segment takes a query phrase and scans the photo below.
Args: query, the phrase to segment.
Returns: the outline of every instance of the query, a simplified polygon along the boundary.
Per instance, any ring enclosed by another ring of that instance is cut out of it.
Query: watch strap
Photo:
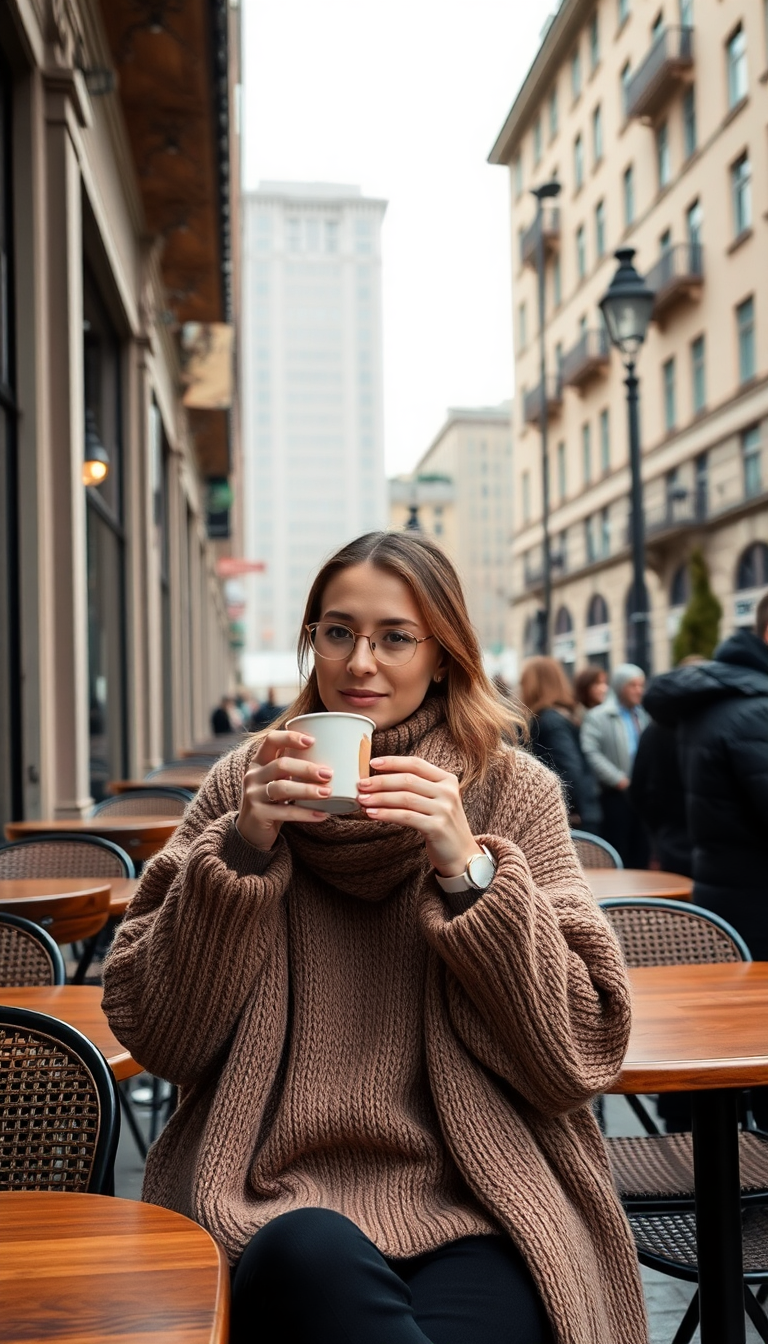
[[[473,859],[480,856],[471,855],[468,860],[463,872],[453,877],[446,878],[435,872],[435,877],[443,892],[449,895],[465,894],[469,892],[476,894],[486,889],[478,886],[470,877],[470,865]],[[482,850],[493,866],[494,870],[496,866],[495,861],[487,846],[482,845]]]

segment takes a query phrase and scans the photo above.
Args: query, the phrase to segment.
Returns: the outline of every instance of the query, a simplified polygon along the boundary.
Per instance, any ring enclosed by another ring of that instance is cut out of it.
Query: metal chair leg
[[[133,1137],[142,1158],[145,1162],[148,1154],[148,1146],[142,1134],[132,1108],[130,1100],[121,1087],[118,1090],[122,1109]]]
[[[768,1319],[752,1292],[751,1288],[745,1283],[744,1287],[745,1297],[745,1306],[747,1315],[763,1341],[768,1344]]]
[[[628,1104],[641,1123],[646,1133],[650,1135],[659,1136],[662,1132],[656,1124],[651,1114],[639,1097],[631,1094],[625,1094],[625,1099]]]
[[[699,1294],[698,1287],[692,1298],[671,1344],[689,1344],[699,1323]]]
[[[768,1298],[768,1281],[765,1281],[760,1284],[756,1294],[756,1299],[759,1304],[763,1305]]]

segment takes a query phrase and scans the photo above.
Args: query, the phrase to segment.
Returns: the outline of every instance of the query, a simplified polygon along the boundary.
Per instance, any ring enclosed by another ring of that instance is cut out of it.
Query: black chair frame
[[[10,849],[16,849],[22,846],[37,845],[40,841],[49,842],[63,842],[96,846],[110,851],[117,856],[125,870],[121,876],[132,879],[136,877],[136,871],[132,859],[122,848],[112,841],[102,837],[66,832],[43,832],[18,840],[0,843],[0,854]]]
[[[64,985],[66,981],[66,969],[62,954],[57,944],[42,924],[38,924],[23,917],[4,911],[0,911],[0,924],[8,925],[21,929],[40,943],[51,960],[53,977],[50,983],[55,986]]]
[[[574,840],[583,840],[594,844],[610,855],[614,863],[615,869],[624,869],[624,863],[615,847],[601,837],[589,832],[579,829],[571,829],[571,838]]]
[[[186,804],[193,800],[195,796],[193,792],[180,786],[172,785],[165,786],[158,783],[156,787],[127,790],[103,800],[94,806],[90,816],[95,817],[101,813],[114,810],[114,806],[119,800],[127,798],[169,798],[182,801]]]

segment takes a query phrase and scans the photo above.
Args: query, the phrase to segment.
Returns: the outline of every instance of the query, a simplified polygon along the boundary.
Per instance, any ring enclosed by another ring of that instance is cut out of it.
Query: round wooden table
[[[113,1035],[101,1006],[102,990],[100,986],[73,985],[69,984],[64,986],[0,987],[0,1004],[13,1007],[24,1008],[47,1014],[73,1026],[96,1045],[108,1062],[116,1079],[121,1080],[135,1075],[143,1071],[128,1051]],[[2,1277],[2,1267],[0,1263],[0,1280]]]
[[[739,963],[659,966],[629,969],[633,1002],[633,1023],[628,1051],[620,1076],[610,1091],[632,1093],[690,1091],[693,1116],[693,1144],[697,1250],[701,1319],[701,1344],[744,1344],[745,1336],[738,1138],[739,1088],[768,1085],[768,963]]]
[[[122,918],[139,885],[139,879],[123,878],[109,878],[110,891],[109,912],[110,918]]]
[[[111,885],[109,879],[87,878],[22,878],[24,879],[0,879],[0,910],[26,918],[43,926],[56,942],[64,944],[92,937],[104,927],[111,913]]]
[[[654,897],[683,900],[690,900],[693,884],[693,880],[683,875],[661,871],[630,869],[584,868],[584,874],[591,889],[597,900],[625,897],[645,898]]]
[[[112,840],[125,850],[134,859],[143,861],[151,857],[160,850],[174,833],[182,819],[178,817],[139,816],[121,817],[107,815],[63,820],[32,820],[6,823],[5,834],[8,840],[18,840],[42,834],[70,833],[84,835],[93,835]]]
[[[27,1344],[55,1344],[55,1340],[91,1344],[120,1339],[120,1344],[227,1344],[229,1317],[229,1270],[222,1250],[204,1228],[177,1213],[136,1201],[96,1195],[55,1192],[0,1193],[0,1243],[3,1247],[0,1275],[3,1303],[2,1339]]]

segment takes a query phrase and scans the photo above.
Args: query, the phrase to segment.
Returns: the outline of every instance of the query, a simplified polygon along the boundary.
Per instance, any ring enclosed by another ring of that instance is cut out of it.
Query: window
[[[571,88],[573,100],[578,99],[581,93],[582,80],[580,52],[577,47],[573,53],[571,59]]]
[[[635,200],[634,177],[633,165],[629,165],[625,171],[623,177],[623,187],[624,219],[625,227],[629,227],[634,222],[635,212]]]
[[[668,185],[671,178],[671,171],[668,128],[668,123],[664,122],[656,130],[656,148],[658,183],[660,189]]]
[[[600,554],[604,559],[610,555],[610,515],[608,507],[604,507],[601,511],[599,520],[600,528],[599,540],[600,544]]]
[[[583,479],[585,486],[591,482],[592,474],[591,447],[591,426],[588,422],[582,425],[582,453]]]
[[[671,229],[667,228],[661,235],[659,241],[659,251],[662,256],[670,249],[672,241]]]
[[[286,246],[288,251],[297,252],[301,249],[301,218],[293,217],[286,218]]]
[[[605,599],[599,594],[594,594],[590,599],[587,610],[586,625],[592,627],[609,623],[609,611]]]
[[[555,256],[553,267],[553,302],[555,309],[559,308],[562,302],[562,284],[560,254]]]
[[[695,88],[692,84],[685,92],[683,100],[684,155],[686,159],[690,158],[697,148],[697,132],[696,115]]]
[[[533,132],[533,152],[534,164],[537,165],[540,163],[542,155],[542,130],[541,119],[539,116],[534,123]]]
[[[743,432],[741,438],[741,445],[744,474],[744,490],[746,497],[751,498],[762,493],[762,482],[761,459],[762,454],[760,430],[759,426],[753,426]]]
[[[555,367],[558,378],[559,379],[561,375],[563,359],[563,346],[561,341],[558,341],[555,346],[554,355]]]
[[[651,30],[652,43],[664,32],[664,24],[663,11],[660,11],[657,15],[653,23]]]
[[[693,0],[679,0],[679,17],[680,27],[689,28],[693,26]]]
[[[584,225],[580,225],[576,233],[576,250],[577,268],[578,280],[584,280],[586,273],[586,245]]]
[[[593,155],[594,163],[597,164],[603,159],[603,126],[601,105],[598,104],[593,111],[592,124],[593,146]]]
[[[629,16],[630,10],[629,0],[618,0],[618,23],[620,27],[625,23]]]
[[[582,337],[586,336],[588,328],[588,321],[587,314],[583,313],[579,319],[579,336]]]
[[[565,443],[562,441],[557,444],[557,469],[558,491],[560,502],[566,498],[567,492],[566,455]]]
[[[600,465],[602,473],[607,473],[610,469],[610,429],[609,412],[608,408],[604,408],[600,413],[599,419],[600,441]]]
[[[768,545],[761,542],[756,542],[749,545],[740,557],[737,568],[736,589],[740,591],[763,586],[768,584]]]
[[[554,139],[558,132],[558,125],[559,121],[558,114],[558,109],[557,86],[552,88],[549,96],[548,107],[549,135],[550,141]]]
[[[326,218],[325,225],[325,249],[327,253],[334,253],[338,252],[339,236],[339,221]]]
[[[689,207],[686,212],[686,232],[688,243],[691,248],[698,247],[701,243],[703,216],[702,206],[697,198]]]
[[[628,90],[631,77],[631,63],[628,59],[622,68],[620,76],[621,88],[621,107],[623,116],[626,118],[628,114]]]
[[[600,60],[599,27],[598,15],[595,11],[591,18],[589,26],[589,38],[590,68],[594,72],[598,65]]]
[[[746,96],[748,87],[747,58],[746,36],[743,27],[739,25],[728,40],[726,50],[728,99],[728,105],[731,109]]]
[[[527,344],[527,311],[525,301],[519,305],[518,312],[518,341],[520,350],[524,350]]]
[[[519,199],[523,191],[523,175],[522,158],[519,152],[514,160],[514,186],[515,198]]]
[[[691,344],[691,369],[693,414],[697,415],[705,409],[706,403],[705,347],[705,335],[700,335]]]
[[[577,191],[582,187],[584,178],[584,162],[583,143],[581,134],[578,134],[574,142],[574,169],[575,187]]]
[[[751,381],[756,375],[755,321],[754,312],[754,297],[749,297],[736,308],[738,344],[739,374],[739,381],[743,383]]]
[[[585,546],[587,563],[593,563],[598,557],[598,549],[595,531],[595,520],[594,516],[590,516],[585,519]]]
[[[663,375],[663,386],[664,418],[665,428],[668,432],[674,429],[676,424],[676,391],[675,360],[672,356],[663,365],[662,371]]]
[[[708,500],[709,468],[708,455],[706,451],[697,456],[695,460],[695,511],[697,520],[706,517],[708,510]]]
[[[595,229],[596,255],[599,260],[605,255],[606,245],[605,204],[604,200],[600,200],[595,207]]]
[[[751,167],[748,153],[744,153],[731,167],[731,184],[732,204],[734,220],[734,236],[738,237],[752,227],[751,177]]]
[[[530,473],[526,471],[522,473],[521,484],[522,509],[523,517],[523,522],[526,523],[530,520],[530,510],[531,506],[530,495]]]

